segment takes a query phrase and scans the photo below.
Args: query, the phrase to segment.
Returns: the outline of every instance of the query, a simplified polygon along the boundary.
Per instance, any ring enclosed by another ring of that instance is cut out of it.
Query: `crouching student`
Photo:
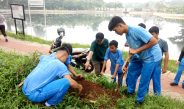
[[[103,74],[105,69],[106,64],[108,59],[110,59],[111,63],[111,69],[110,67],[112,77],[110,78],[112,78],[114,83],[116,82],[116,77],[118,74],[118,87],[115,87],[118,89],[121,85],[122,87],[122,82],[123,76],[122,67],[124,63],[123,59],[122,58],[122,52],[116,48],[118,48],[118,42],[116,40],[112,40],[109,44],[109,48],[107,49],[105,54],[104,61],[101,73]]]
[[[47,56],[41,56],[40,61],[37,66],[33,70],[26,78],[24,81],[23,85],[22,90],[25,96],[31,101],[35,103],[45,102],[46,107],[47,106],[56,105],[61,102],[63,98],[67,92],[70,86],[77,89],[78,89],[79,94],[82,91],[83,87],[70,77],[69,72],[65,64],[64,64],[71,53],[72,52],[72,48],[70,44],[65,44],[68,46],[63,46],[58,49],[54,56],[52,54]]]

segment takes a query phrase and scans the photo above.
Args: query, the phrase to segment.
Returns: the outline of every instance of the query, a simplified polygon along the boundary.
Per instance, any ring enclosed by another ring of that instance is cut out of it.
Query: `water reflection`
[[[30,24],[28,15],[26,15],[25,28],[25,32],[28,34],[35,35],[33,36],[38,36],[47,40],[54,40],[57,36],[57,31],[56,33],[57,28],[62,27],[64,27],[66,31],[66,35],[63,40],[63,41],[73,43],[90,44],[95,38],[95,34],[100,31],[104,33],[106,38],[110,40],[114,40],[112,39],[118,40],[119,44],[119,48],[127,51],[128,49],[123,46],[126,40],[124,36],[124,35],[120,37],[113,32],[109,32],[107,27],[108,23],[112,16],[113,15],[101,14],[92,15],[80,14],[73,14],[75,15],[70,14],[62,15],[64,14],[56,15],[57,14],[51,15],[51,14],[44,16],[43,14],[39,14],[37,15],[32,15],[31,18],[32,23]],[[169,50],[170,56],[173,59],[177,59],[183,46],[184,46],[184,22],[181,20],[171,20],[160,18],[155,16],[141,15],[136,15],[132,16],[127,14],[128,15],[126,15],[121,14],[123,15],[121,15],[127,24],[132,25],[136,25],[142,22],[146,24],[147,30],[152,26],[155,25],[159,27],[160,29],[160,33],[159,37],[167,41],[169,46]],[[6,16],[7,20],[7,29],[11,31],[14,31],[14,23],[10,16]],[[18,23],[18,27],[20,31],[21,29],[21,23]],[[46,19],[46,23],[45,25],[45,21]],[[175,50],[174,52],[172,51]]]

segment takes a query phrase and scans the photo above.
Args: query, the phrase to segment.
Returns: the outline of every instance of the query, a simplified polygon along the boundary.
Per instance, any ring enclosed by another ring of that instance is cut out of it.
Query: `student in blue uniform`
[[[122,80],[123,76],[122,78],[123,73],[122,71],[122,67],[124,63],[123,59],[122,58],[123,55],[121,51],[117,49],[118,47],[118,42],[116,40],[112,40],[109,44],[109,48],[107,49],[105,54],[104,61],[102,69],[102,71],[100,72],[104,73],[105,67],[108,59],[110,59],[111,63],[111,66],[110,70],[111,68],[111,73],[113,81],[114,82],[116,82],[116,77],[118,74],[118,85],[119,87],[116,87],[119,88],[121,86],[122,86]]]
[[[136,68],[138,69],[136,70],[140,70],[140,74],[141,76],[138,91],[136,101],[135,103],[138,104],[138,105],[143,103],[145,95],[147,94],[147,91],[149,87],[149,84],[151,77],[160,74],[161,70],[160,66],[160,62],[162,57],[161,51],[157,42],[156,38],[155,38],[147,31],[143,28],[136,26],[135,27],[127,25],[126,24],[121,17],[117,16],[114,16],[110,21],[108,27],[109,30],[111,31],[115,31],[118,35],[122,35],[125,33],[128,44],[130,48],[129,52],[130,52],[131,55],[137,54],[139,59],[142,61],[140,61],[141,66]],[[128,81],[131,83],[135,84],[134,82],[137,78],[136,74],[131,74],[130,78]],[[128,93],[134,93],[134,90],[129,90],[131,86],[128,85]],[[157,78],[158,80],[161,78]]]
[[[133,93],[129,93],[127,92],[125,93],[129,96],[130,95],[134,95],[135,87],[136,89],[136,84],[137,80],[140,75],[141,69],[138,68],[142,67],[141,61],[142,60],[138,59],[138,55],[137,54],[133,54],[135,55],[131,56],[130,60],[128,61],[130,61],[128,66],[128,70],[125,66],[123,68],[124,72],[127,72],[126,81],[126,85],[129,86],[128,85],[131,87],[128,87],[130,91],[131,92]],[[133,74],[135,76],[135,80],[134,78],[133,81],[134,79],[133,84],[128,81],[130,77],[132,77],[131,75]],[[143,28],[146,29],[146,25],[143,23],[140,23],[137,25]],[[127,45],[128,45],[128,44],[126,41]],[[129,72],[131,73],[128,73]]]
[[[177,65],[178,63],[178,69],[175,77],[173,82],[169,84],[172,86],[178,86],[178,84],[180,80],[182,73],[184,70],[184,47],[183,47],[178,60],[176,63]],[[182,87],[184,90],[184,79],[182,83]]]
[[[168,45],[166,41],[160,38],[159,37],[159,28],[156,26],[152,26],[149,30],[149,31],[157,40],[162,53],[162,55],[164,55],[163,63],[162,73],[166,73],[168,66],[169,56],[168,49]],[[152,77],[153,85],[153,89],[155,96],[156,94],[160,95],[161,91],[161,79],[158,80],[157,78],[161,78],[161,73]],[[161,67],[162,67],[161,63],[162,63],[161,61],[160,66]]]
[[[47,106],[56,105],[60,102],[61,102],[63,98],[67,92],[70,86],[73,88],[74,88],[78,89],[79,93],[82,91],[83,87],[70,77],[70,74],[65,64],[63,64],[67,61],[68,55],[70,55],[72,51],[72,48],[70,44],[65,45],[67,46],[63,46],[59,48],[55,54],[47,55],[49,56],[44,55],[40,57],[40,61],[36,67],[33,70],[26,78],[24,81],[23,85],[22,90],[25,96],[31,101],[36,103],[45,102],[46,107]]]

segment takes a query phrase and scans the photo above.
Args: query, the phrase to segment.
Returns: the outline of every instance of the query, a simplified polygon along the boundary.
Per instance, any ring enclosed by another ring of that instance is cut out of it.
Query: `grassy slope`
[[[36,109],[45,108],[42,104],[34,104],[27,100],[22,93],[20,89],[17,88],[17,84],[19,84],[28,74],[36,65],[38,62],[38,55],[34,54],[30,56],[23,56],[17,55],[14,53],[6,53],[0,50],[0,61],[1,65],[0,70],[0,79],[1,83],[0,88],[0,108],[3,109],[8,109],[21,108],[25,109],[32,108]],[[135,96],[128,98],[124,97],[120,98],[114,107],[112,107],[108,105],[111,100],[105,97],[99,97],[99,98],[96,103],[90,103],[89,101],[81,100],[77,97],[75,96],[71,96],[67,94],[63,102],[56,106],[56,108],[63,109],[98,109],[102,104],[106,104],[106,109],[110,109],[114,108],[121,109],[135,109],[134,104]],[[181,109],[184,107],[184,103],[179,101],[164,97],[147,96],[145,102],[145,104],[141,107],[137,107],[139,108],[152,109]],[[85,74],[81,71],[77,70],[76,71],[83,74],[87,80],[94,81],[92,82],[98,83],[104,86],[104,87],[112,89],[114,86],[112,83],[108,82],[106,78],[104,77],[97,77],[93,74]]]

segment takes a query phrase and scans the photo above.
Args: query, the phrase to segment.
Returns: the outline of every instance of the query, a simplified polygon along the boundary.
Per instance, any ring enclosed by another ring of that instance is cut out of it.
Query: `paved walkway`
[[[3,37],[1,35],[0,38],[0,49],[2,49],[6,51],[13,51],[17,53],[27,55],[36,51],[40,52],[44,54],[48,54],[48,53],[50,46],[48,45],[41,44],[25,41],[18,40],[8,37],[9,41],[10,42],[5,42]],[[170,73],[168,70],[168,72],[164,74],[163,73],[161,77],[162,85],[162,95],[170,96],[170,97],[184,100],[184,89],[181,88],[181,82],[183,81],[180,81],[179,85],[177,86],[172,87],[169,85],[172,81],[175,75],[176,74]],[[152,91],[152,82],[150,85],[150,91]],[[184,74],[181,78],[182,79],[180,80],[184,80]]]

